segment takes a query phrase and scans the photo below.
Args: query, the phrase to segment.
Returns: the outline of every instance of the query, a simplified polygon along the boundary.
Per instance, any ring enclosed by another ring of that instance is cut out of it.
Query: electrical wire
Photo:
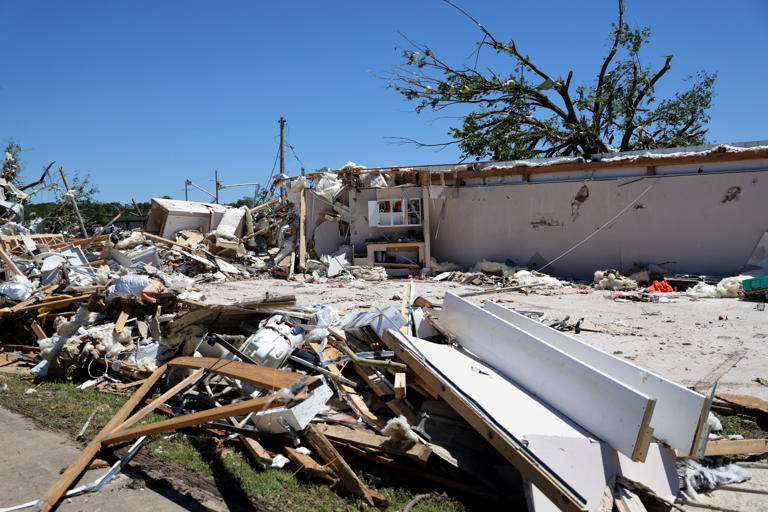
[[[656,181],[650,185],[639,195],[625,206],[625,207],[609,220],[597,229],[582,240],[549,262],[538,270],[540,272],[571,252],[586,242],[613,222],[630,208],[648,192],[654,187],[657,182]]]

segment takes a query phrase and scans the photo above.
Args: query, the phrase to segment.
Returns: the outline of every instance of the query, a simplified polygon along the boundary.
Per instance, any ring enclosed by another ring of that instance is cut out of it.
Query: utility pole
[[[220,184],[218,178],[218,172],[219,171],[215,170],[215,192],[216,192],[215,196],[215,200],[216,204],[219,204],[219,192]]]
[[[185,201],[188,201],[188,185],[191,183],[189,179],[188,179],[186,180],[185,181]]]
[[[283,174],[285,173],[284,150],[284,130],[286,121],[284,117],[281,117],[279,121],[280,127],[280,173]]]
[[[77,217],[84,237],[86,239],[89,237],[82,217],[78,207],[77,202],[75,195],[71,189],[66,175],[63,170],[63,166],[59,166],[59,170],[61,174],[64,183],[67,190],[67,194],[71,200]]]

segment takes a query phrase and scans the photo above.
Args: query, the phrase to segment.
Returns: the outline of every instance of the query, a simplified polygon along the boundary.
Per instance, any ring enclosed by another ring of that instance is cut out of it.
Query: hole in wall
[[[741,188],[737,186],[733,186],[728,189],[722,201],[722,203],[730,202],[738,198],[741,192]]]

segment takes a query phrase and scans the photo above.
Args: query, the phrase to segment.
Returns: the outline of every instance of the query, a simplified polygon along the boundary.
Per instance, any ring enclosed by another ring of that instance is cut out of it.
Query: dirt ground
[[[0,407],[0,437],[2,444],[0,455],[0,509],[38,499],[58,477],[60,471],[64,469],[75,459],[82,449],[65,435],[39,429],[31,421]],[[152,468],[145,464],[140,470],[131,463],[127,470],[117,476],[97,493],[91,493],[63,499],[57,510],[61,512],[135,512],[141,510],[160,512],[228,510],[222,499],[205,490],[204,482],[174,482],[174,474],[163,475],[165,468]],[[105,473],[108,469],[88,470],[76,486],[93,481]]]
[[[768,400],[768,388],[755,381],[758,376],[768,380],[768,311],[758,311],[756,303],[735,299],[709,299],[693,300],[685,296],[667,303],[618,302],[605,297],[609,292],[595,290],[584,294],[572,288],[530,293],[510,292],[468,297],[471,302],[481,305],[484,300],[497,301],[509,308],[547,312],[546,322],[554,322],[568,316],[573,320],[582,318],[609,332],[582,332],[573,336],[601,349],[615,354],[685,386],[692,386],[715,375],[721,375],[717,392],[748,394]],[[273,295],[295,295],[299,305],[327,305],[340,313],[358,309],[389,306],[400,307],[405,280],[391,280],[379,283],[359,281],[349,283],[343,288],[335,288],[333,283],[309,284],[269,279],[205,284],[199,289],[208,301],[225,302],[262,298],[267,292]],[[446,291],[460,294],[481,291],[482,287],[451,282],[426,281],[415,281],[416,296],[420,295],[439,305]]]

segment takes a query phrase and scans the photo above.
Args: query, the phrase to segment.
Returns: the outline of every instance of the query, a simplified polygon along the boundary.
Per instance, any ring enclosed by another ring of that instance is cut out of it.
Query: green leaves
[[[619,2],[618,22],[613,24],[610,35],[613,47],[602,62],[601,71],[592,84],[580,84],[571,89],[571,73],[566,81],[538,67],[530,56],[519,52],[513,39],[504,44],[484,30],[485,38],[477,43],[479,52],[485,47],[509,58],[507,66],[494,70],[450,66],[427,47],[408,40],[412,48],[403,51],[404,65],[389,76],[390,85],[408,100],[417,102],[415,109],[418,114],[425,108],[435,111],[458,107],[464,116],[460,125],[450,128],[448,134],[453,140],[442,145],[457,143],[465,157],[488,158],[499,160],[552,156],[585,155],[606,152],[615,147],[620,150],[649,149],[703,143],[717,75],[702,71],[688,78],[688,87],[665,99],[656,99],[655,86],[670,67],[671,54],[659,68],[641,64],[640,52],[652,34],[648,27],[633,29],[623,21],[623,3]],[[419,69],[418,73],[404,70],[408,67]]]

